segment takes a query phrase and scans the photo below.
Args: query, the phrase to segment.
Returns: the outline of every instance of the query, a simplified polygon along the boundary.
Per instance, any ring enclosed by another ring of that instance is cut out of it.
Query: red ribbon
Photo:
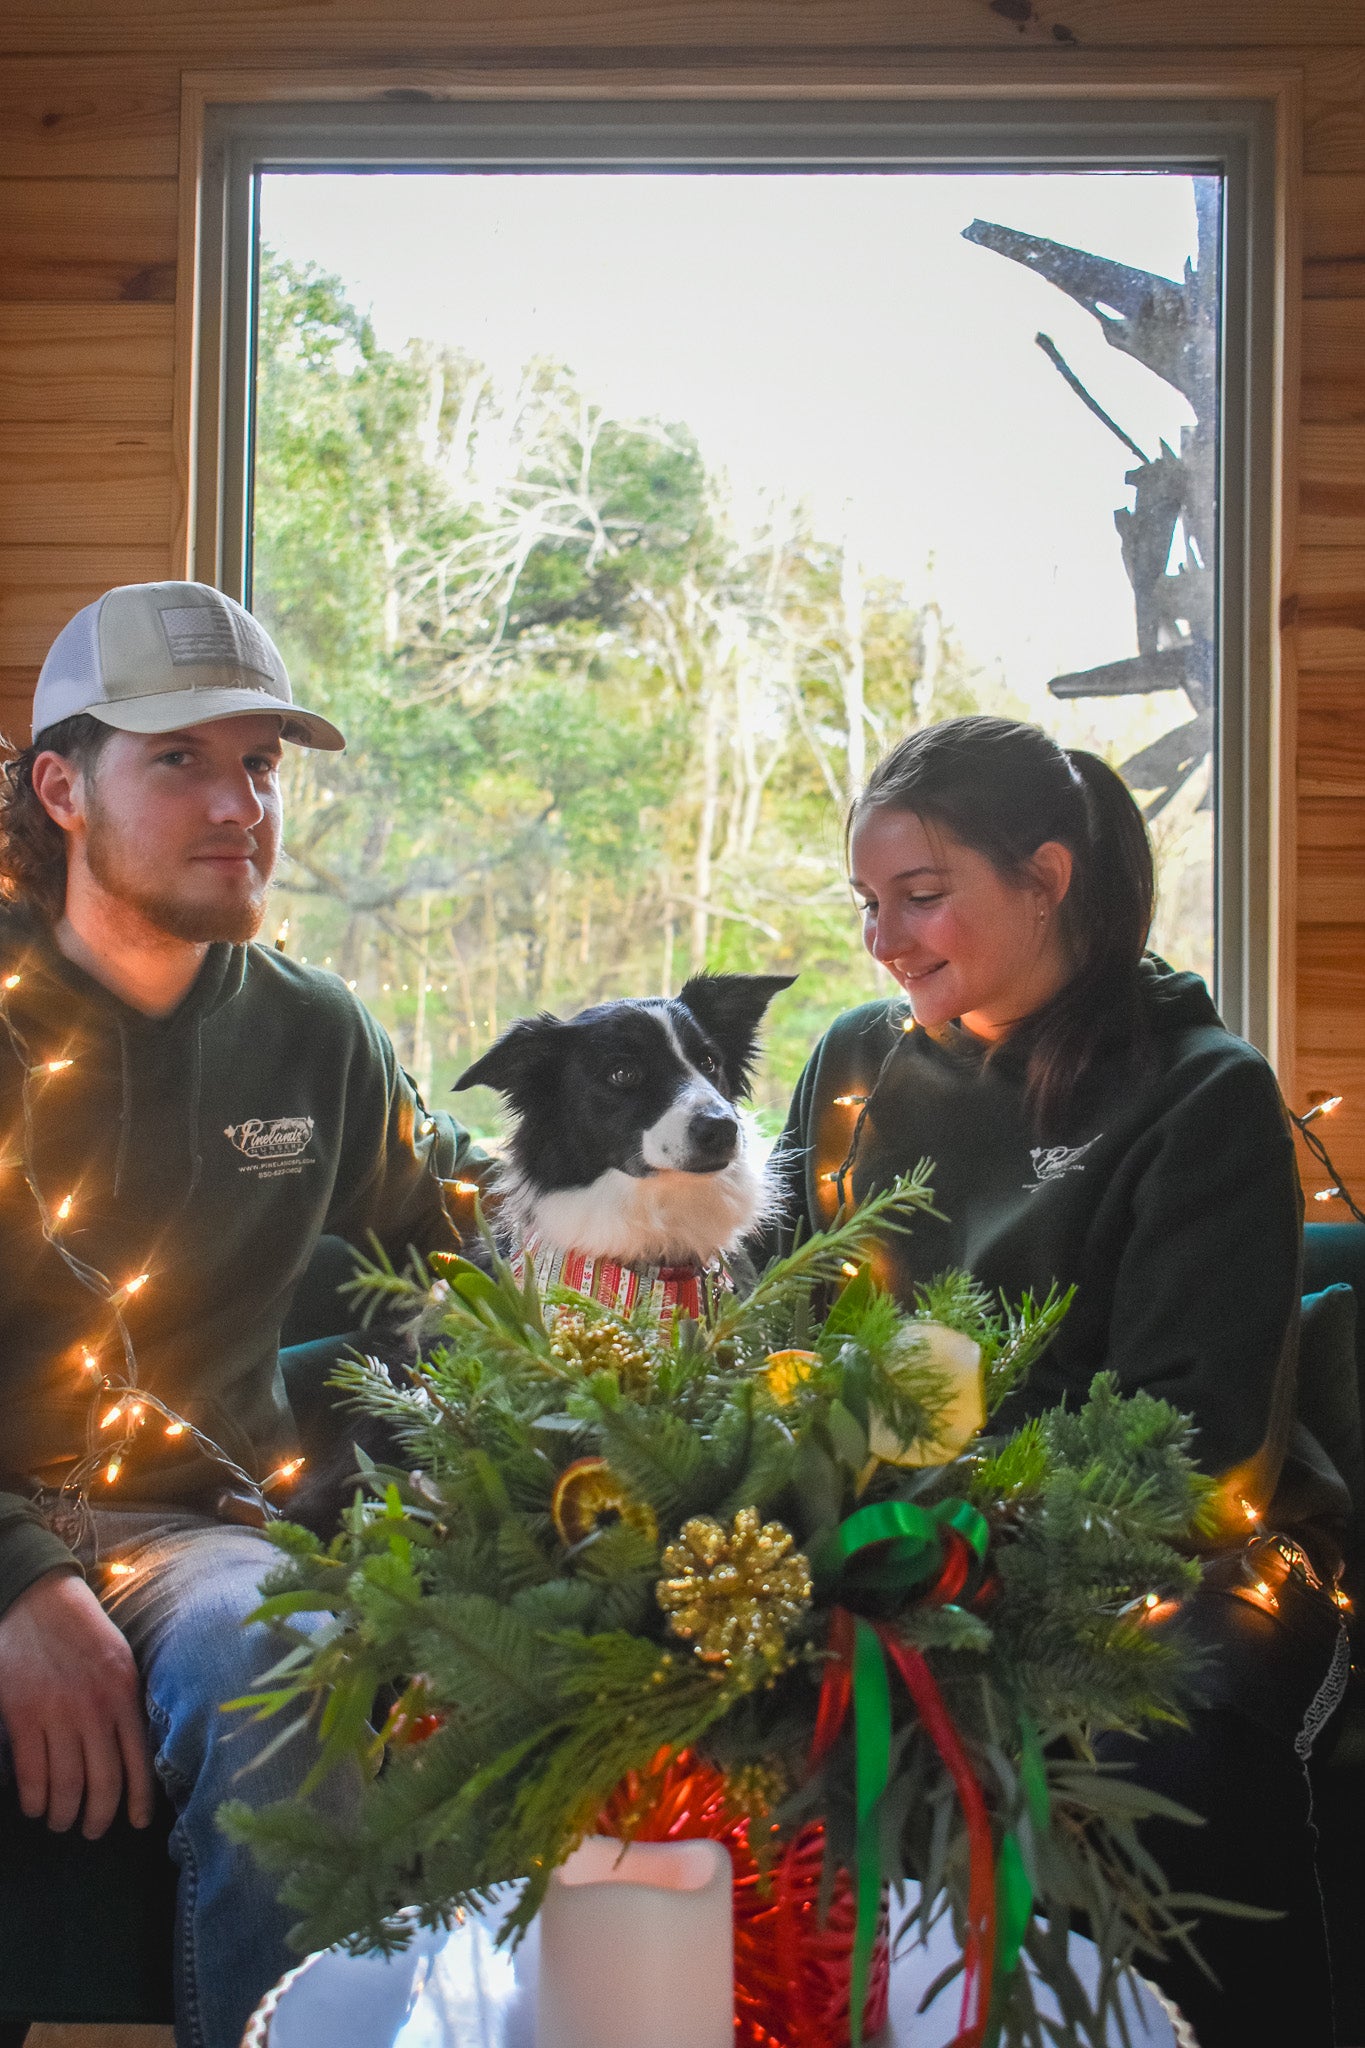
[[[986,1800],[926,1660],[919,1650],[898,1640],[885,1623],[871,1623],[890,1662],[901,1675],[926,1730],[954,1784],[967,1826],[969,1849],[968,1915],[963,1952],[963,1989],[958,2033],[951,2048],[982,2048],[990,2012],[996,1939],[996,1890],[994,1846]],[[851,1702],[854,1615],[838,1605],[831,1612],[829,1647],[832,1653],[822,1684],[809,1763],[812,1771],[823,1761],[842,1727]],[[942,1574],[928,1597],[932,1604],[941,1604],[964,1584],[970,1560],[966,1543],[950,1542]]]
[[[953,1781],[966,1822],[969,1844],[969,1882],[967,1926],[963,1952],[964,1980],[956,2048],[981,2048],[990,2011],[996,1941],[995,1928],[996,1890],[993,1841],[984,1792],[973,1771],[926,1660],[919,1650],[896,1640],[883,1625],[876,1628],[886,1652],[904,1680],[926,1729]]]

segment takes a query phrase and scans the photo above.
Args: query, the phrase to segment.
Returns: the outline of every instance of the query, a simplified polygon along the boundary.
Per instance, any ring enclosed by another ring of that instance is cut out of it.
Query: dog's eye
[[[639,1067],[623,1064],[612,1069],[607,1076],[610,1085],[623,1090],[632,1089],[639,1085],[642,1077]]]
[[[718,1062],[713,1055],[707,1052],[703,1052],[697,1057],[695,1064],[698,1071],[709,1077],[716,1075],[719,1070]]]

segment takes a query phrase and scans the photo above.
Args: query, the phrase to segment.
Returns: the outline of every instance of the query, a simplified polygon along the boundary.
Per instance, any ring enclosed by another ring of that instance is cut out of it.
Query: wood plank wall
[[[1301,419],[1288,438],[1298,473],[1297,556],[1289,559],[1283,616],[1287,674],[1297,677],[1297,822],[1288,887],[1297,906],[1296,1056],[1281,1077],[1298,1106],[1314,1091],[1341,1090],[1349,1100],[1327,1132],[1344,1170],[1365,1186],[1365,231],[1365,16],[1353,0],[1103,0],[620,0],[245,0],[11,0],[0,28],[0,729],[21,731],[38,661],[67,614],[113,582],[178,573],[172,438],[181,73],[269,65],[309,77],[344,65],[453,75],[472,84],[614,81],[622,87],[911,77],[984,63],[1028,86],[1109,62],[1170,77],[1173,66],[1299,69],[1303,77]]]

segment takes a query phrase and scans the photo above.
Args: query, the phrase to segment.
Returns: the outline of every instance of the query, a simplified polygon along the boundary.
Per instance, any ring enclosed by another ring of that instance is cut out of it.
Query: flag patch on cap
[[[177,667],[199,665],[232,665],[249,669],[273,685],[276,669],[271,657],[271,642],[249,614],[230,611],[224,605],[165,608],[159,613],[172,663]]]

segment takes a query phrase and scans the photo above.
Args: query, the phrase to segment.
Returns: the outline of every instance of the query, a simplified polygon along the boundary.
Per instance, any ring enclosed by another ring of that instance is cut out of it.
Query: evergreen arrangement
[[[645,1785],[681,1753],[718,1770],[759,1862],[779,1874],[784,1850],[813,1819],[824,1823],[827,1882],[845,1868],[858,1895],[854,2012],[885,1887],[918,1886],[908,1937],[950,1911],[982,2039],[1039,2044],[1057,2035],[1038,2014],[1022,1951],[1058,1997],[1068,2040],[1104,2042],[1129,1968],[1188,1935],[1199,1900],[1172,1894],[1137,1840],[1138,1821],[1174,1808],[1094,1760],[1094,1734],[1178,1717],[1185,1664],[1177,1638],[1159,1624],[1198,1579],[1186,1550],[1210,1492],[1191,1459],[1189,1422],[1167,1404],[1096,1377],[1085,1405],[994,1434],[990,1418],[1056,1329],[1070,1298],[994,1303],[964,1274],[940,1276],[907,1312],[874,1282],[875,1241],[932,1204],[924,1166],[768,1268],[747,1293],[719,1293],[701,1321],[647,1322],[518,1278],[494,1254],[490,1273],[456,1258],[439,1261],[435,1288],[374,1267],[366,1284],[424,1308],[423,1358],[402,1389],[361,1361],[341,1370],[351,1397],[397,1427],[403,1464],[365,1467],[366,1486],[329,1544],[288,1523],[271,1530],[283,1554],[263,1590],[262,1619],[324,1609],[333,1619],[295,1643],[245,1709],[283,1716],[278,1742],[312,1718],[322,1739],[315,1775],[359,1757],[367,1778],[353,1823],[323,1819],[305,1802],[225,1809],[224,1824],[282,1876],[299,1947],[390,1948],[516,1879],[504,1931],[526,1927],[554,1869],[588,1833],[623,1780]],[[1079,1918],[1101,1951],[1098,1991],[1087,1993],[1067,1963],[1067,1930]]]

